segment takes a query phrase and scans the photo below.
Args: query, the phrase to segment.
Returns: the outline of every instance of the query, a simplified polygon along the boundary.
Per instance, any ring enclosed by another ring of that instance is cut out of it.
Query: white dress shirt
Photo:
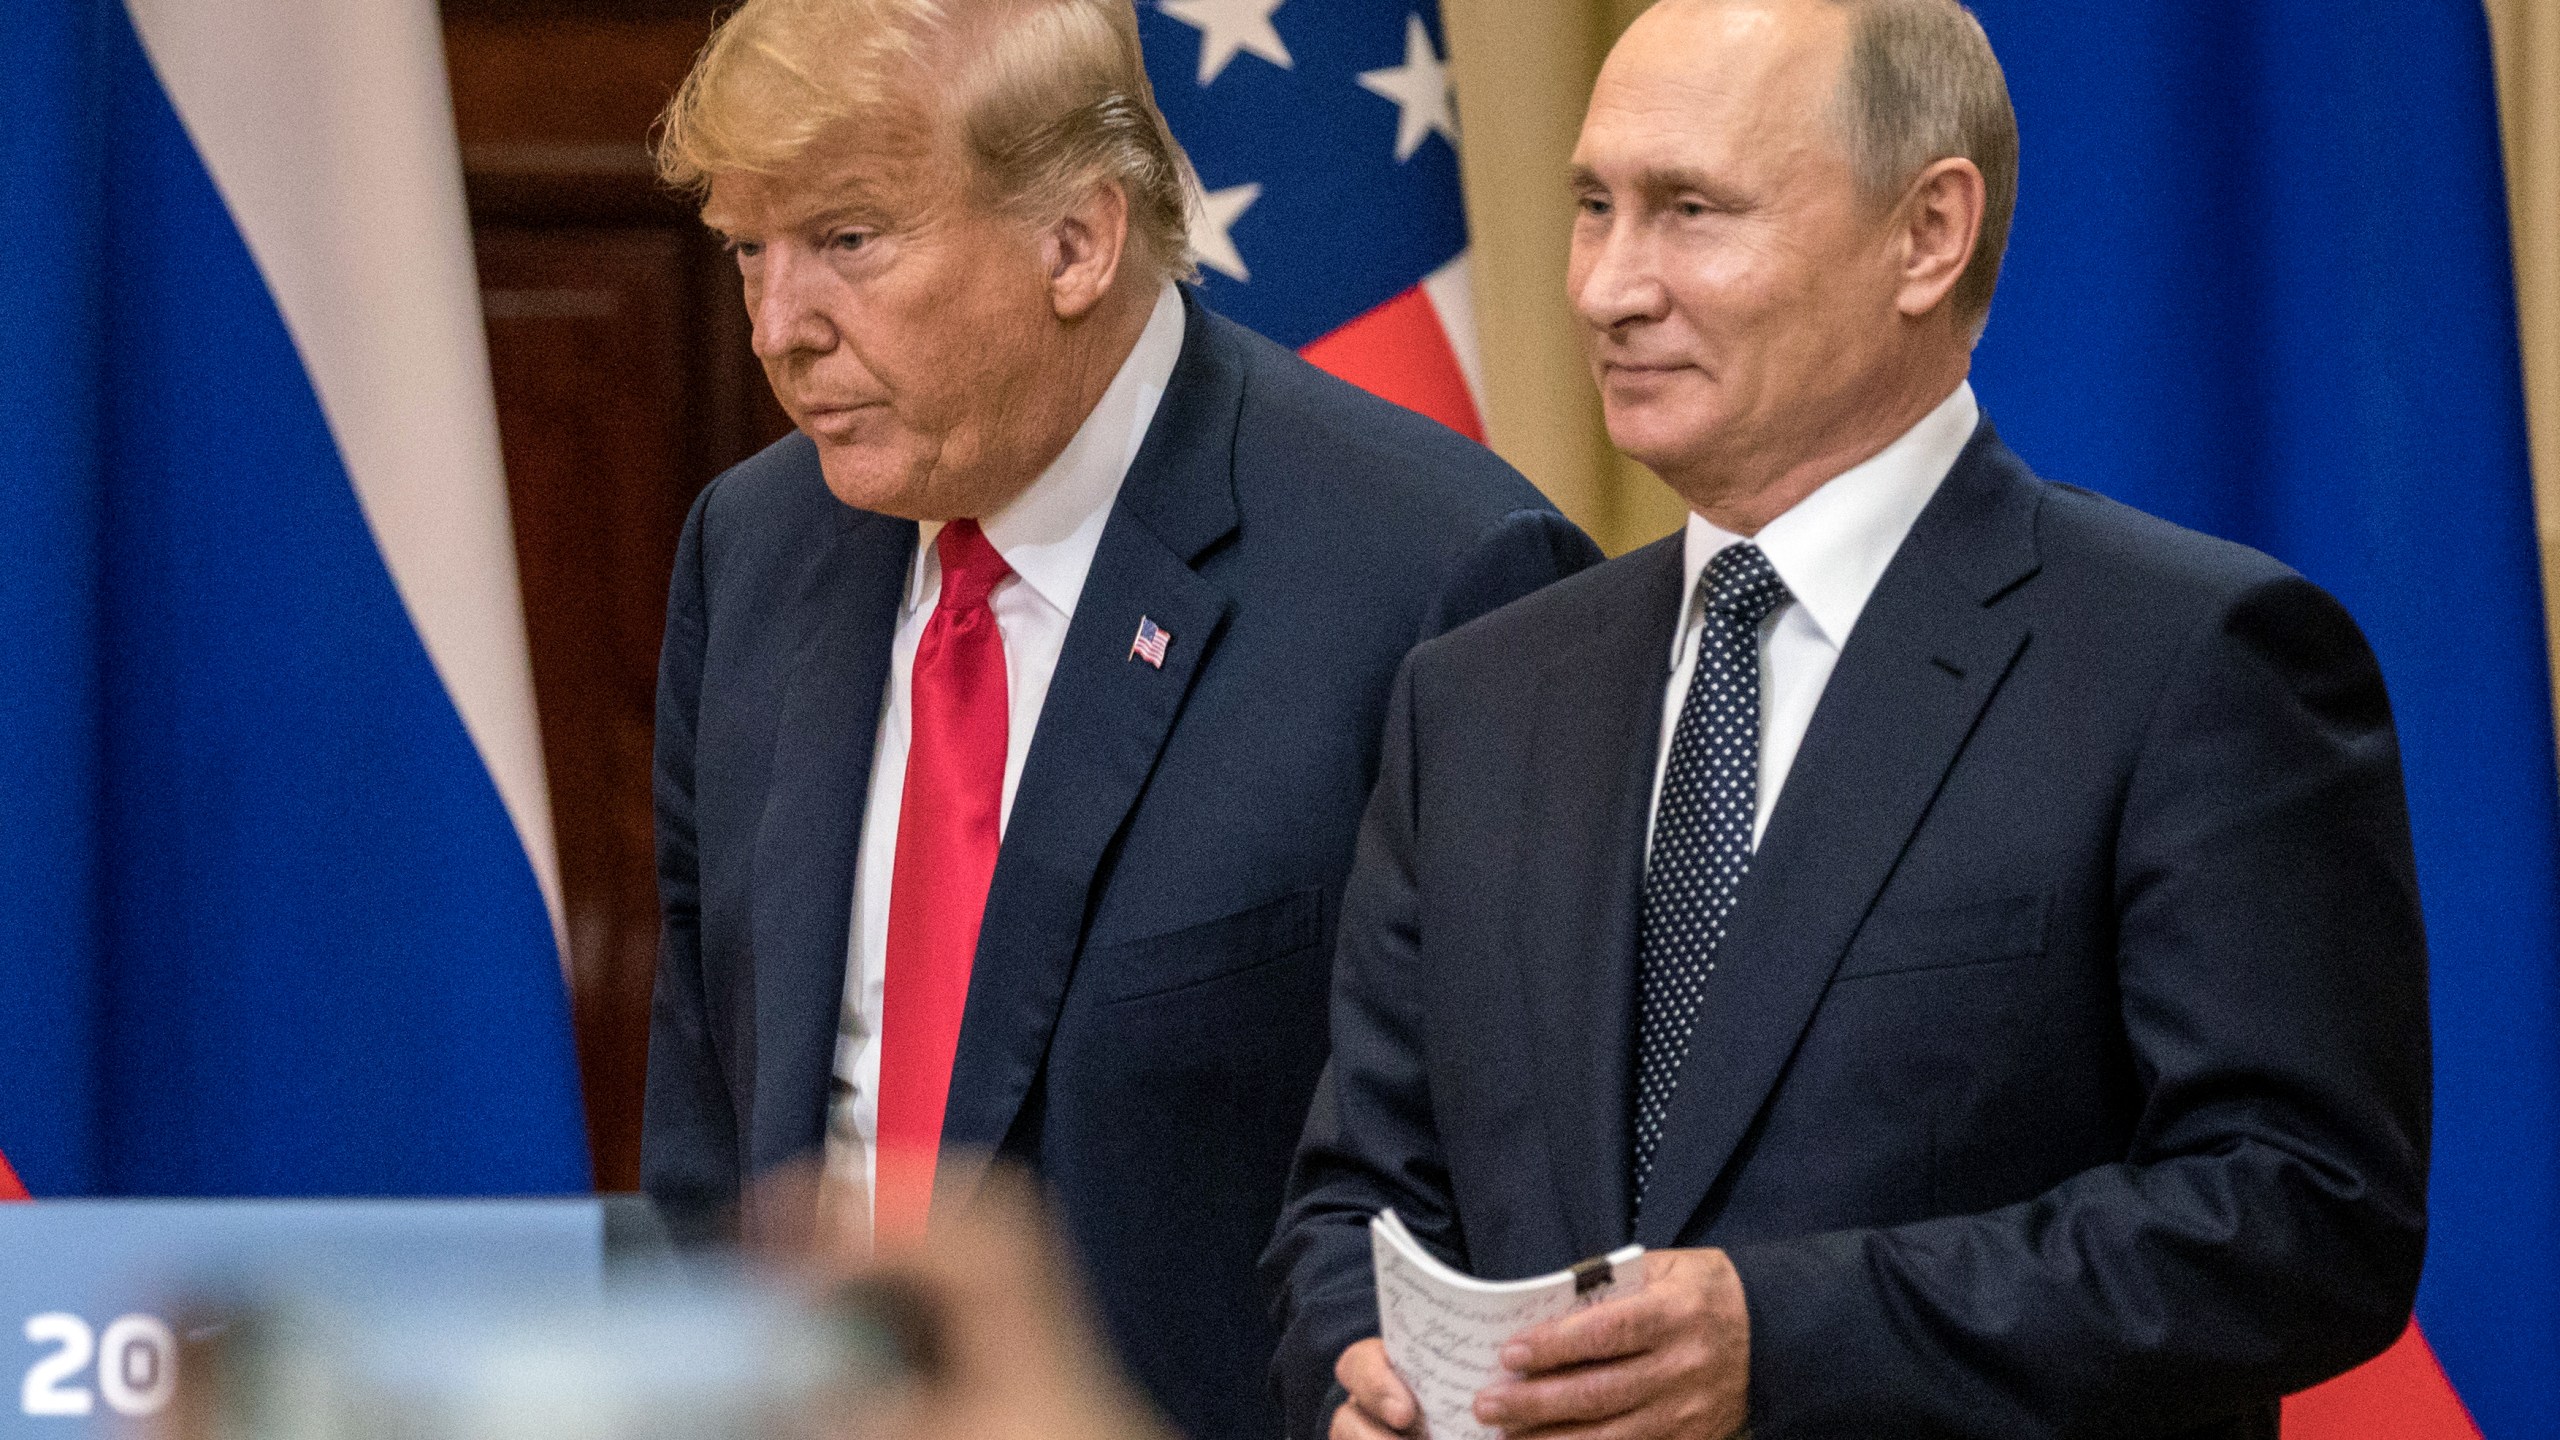
[[[1656,810],[1677,722],[1697,665],[1703,619],[1702,573],[1716,553],[1747,538],[1758,545],[1792,597],[1764,619],[1760,632],[1761,739],[1753,844],[1758,844],[1837,659],[1873,590],[1911,527],[1943,481],[1978,425],[1979,408],[1968,381],[1961,384],[1922,420],[1878,454],[1827,482],[1750,537],[1733,535],[1692,512],[1684,535],[1684,603],[1673,639],[1653,793]]]
[[[1071,620],[1111,509],[1171,378],[1182,347],[1186,319],[1179,293],[1167,282],[1136,345],[1068,445],[1019,498],[980,522],[984,535],[1014,572],[995,586],[988,601],[1001,635],[1007,670],[1009,708],[999,824],[1002,833]],[[827,1165],[870,1186],[874,1174],[884,977],[896,842],[911,735],[913,667],[919,641],[938,601],[941,576],[935,545],[941,523],[922,523],[896,627],[857,853],[846,973],[827,1129]]]

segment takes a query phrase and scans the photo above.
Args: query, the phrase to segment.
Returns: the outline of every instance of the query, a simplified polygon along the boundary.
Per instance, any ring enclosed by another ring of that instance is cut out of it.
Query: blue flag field
[[[155,0],[18,0],[0,9],[0,130],[0,497],[0,1091],[0,1150],[34,1196],[529,1193],[585,1190],[589,1175],[556,930],[546,893],[551,844],[450,122],[431,0],[347,7],[352,23],[316,26],[283,0],[205,6]]]
[[[2560,1386],[2560,824],[2545,619],[2524,428],[2510,246],[2487,26],[2480,5],[2409,0],[2268,0],[2231,5],[1976,0],[2013,90],[2023,135],[2021,198],[2007,272],[1978,360],[1975,383],[2006,439],[2044,473],[2275,554],[2339,596],[2369,635],[2384,668],[2400,732],[2430,945],[2436,1084],[2429,1251],[2414,1335],[2371,1389],[2288,1417],[2297,1438],[2464,1434],[2391,1419],[2448,1411],[2379,1409],[2428,1379],[2427,1347],[2487,1440],[2548,1435]]]

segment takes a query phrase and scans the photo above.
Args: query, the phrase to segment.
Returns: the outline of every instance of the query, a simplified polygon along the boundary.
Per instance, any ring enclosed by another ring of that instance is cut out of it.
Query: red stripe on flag
[[[1337,377],[1433,419],[1481,443],[1485,433],[1474,400],[1437,311],[1418,285],[1300,349],[1302,358]]]
[[[31,1198],[7,1160],[5,1153],[0,1153],[0,1202],[23,1201]]]
[[[2379,1357],[2335,1379],[2284,1400],[2282,1440],[2483,1440],[2481,1435],[2413,1319],[2399,1340]]]

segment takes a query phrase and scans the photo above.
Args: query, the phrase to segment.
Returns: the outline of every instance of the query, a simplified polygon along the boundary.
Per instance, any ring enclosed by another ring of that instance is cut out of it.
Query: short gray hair
[[[1853,7],[1852,32],[1835,111],[1859,184],[1873,200],[1890,204],[1926,166],[1947,158],[1967,158],[1983,173],[1987,200],[1976,250],[1950,296],[1957,317],[1979,328],[1988,318],[2016,202],[2019,148],[2018,127],[2004,75],[1978,19],[1957,0],[1831,0]]]

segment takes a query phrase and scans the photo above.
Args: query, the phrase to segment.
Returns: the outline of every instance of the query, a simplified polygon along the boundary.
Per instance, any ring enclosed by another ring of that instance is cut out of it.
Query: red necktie
[[[942,573],[938,603],[920,639],[912,671],[911,733],[896,840],[884,976],[874,1229],[882,1239],[913,1238],[924,1231],[949,1085],[982,917],[998,853],[1008,730],[1008,685],[1003,643],[987,598],[1011,570],[971,519],[947,523],[936,541]]]

